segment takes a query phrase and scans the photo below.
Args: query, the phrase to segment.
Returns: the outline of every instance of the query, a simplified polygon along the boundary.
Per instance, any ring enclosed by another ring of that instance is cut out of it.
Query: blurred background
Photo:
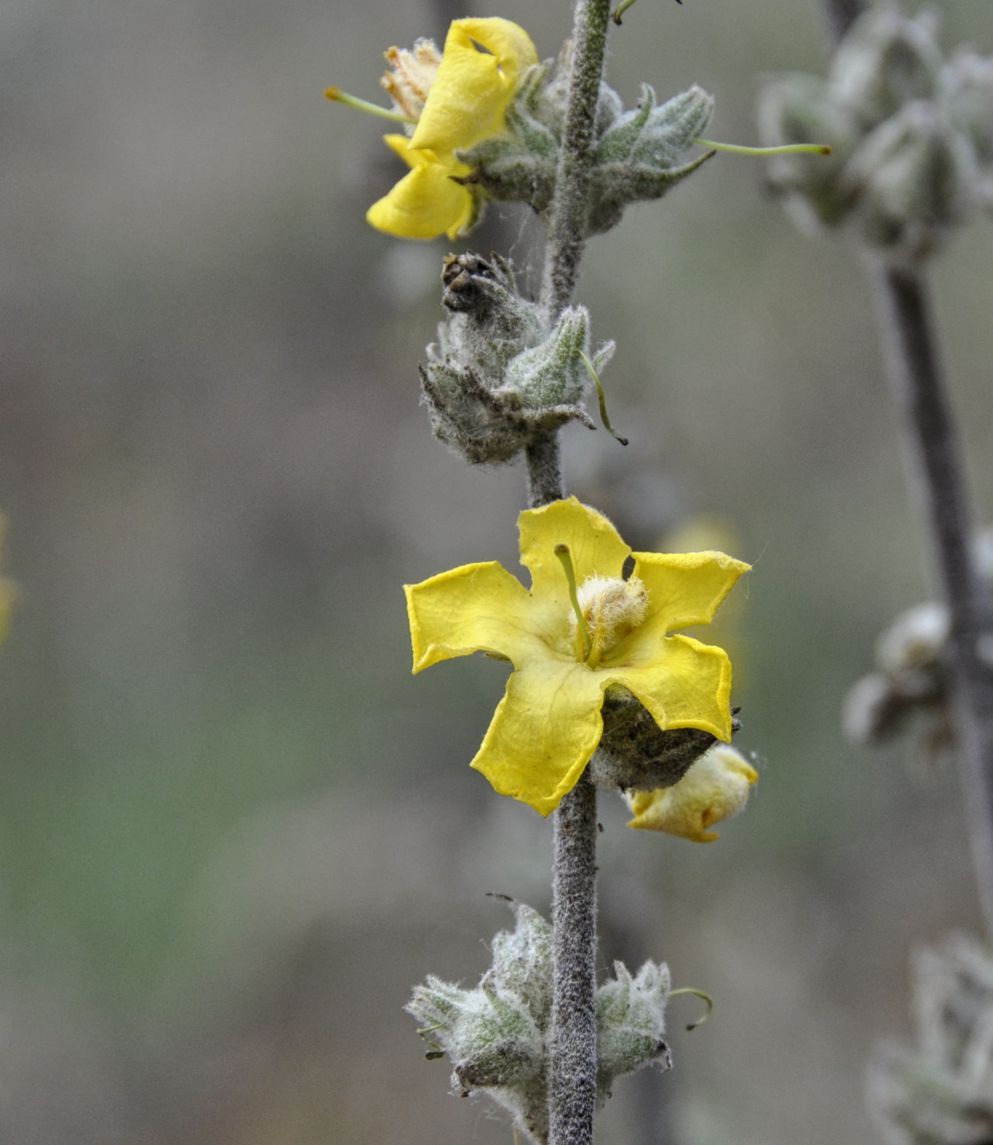
[[[322,99],[328,83],[376,100],[384,47],[443,32],[456,10],[438,3],[224,0],[6,0],[0,9],[4,354],[0,420],[0,508],[8,521],[3,564],[20,597],[0,660],[0,1140],[18,1145],[254,1145],[511,1143],[510,1129],[481,1102],[451,1097],[446,1064],[429,1061],[402,1004],[428,972],[473,984],[487,964],[486,940],[513,920],[489,890],[547,908],[551,825],[525,806],[499,799],[468,765],[502,690],[505,669],[480,657],[411,678],[401,585],[471,560],[517,561],[515,520],[525,488],[520,467],[472,471],[433,440],[418,400],[417,364],[440,316],[438,271],[447,243],[400,244],[367,228],[362,213],[398,175],[375,122]],[[692,1034],[693,999],[672,1003],[673,1073],[621,1080],[601,1123],[603,1140],[642,1145],[823,1145],[874,1139],[862,1106],[863,1064],[879,1037],[907,1035],[907,951],[954,928],[979,928],[954,769],[917,762],[906,745],[873,755],[844,743],[838,713],[846,689],[870,664],[876,632],[899,610],[930,592],[861,270],[844,242],[801,236],[764,192],[762,162],[722,155],[662,202],[630,210],[621,229],[591,242],[578,295],[619,350],[605,377],[612,419],[633,445],[571,426],[563,437],[569,489],[610,513],[636,549],[707,517],[754,570],[719,633],[734,653],[743,750],[754,752],[763,776],[748,811],[711,847],[627,829],[620,799],[602,800],[602,961],[666,959],[676,982],[712,992],[717,1013]],[[713,138],[754,143],[753,99],[763,73],[823,68],[822,25],[816,3],[642,0],[612,36],[609,77],[630,104],[644,79],[666,96],[699,81],[717,96]],[[939,317],[982,521],[992,508],[989,302],[993,231],[978,225],[952,243],[933,271]],[[534,275],[541,229],[523,211],[495,209],[471,247],[498,246]],[[558,52],[572,5],[503,0],[494,13],[525,23],[544,57]],[[989,0],[942,4],[946,39],[993,49]]]

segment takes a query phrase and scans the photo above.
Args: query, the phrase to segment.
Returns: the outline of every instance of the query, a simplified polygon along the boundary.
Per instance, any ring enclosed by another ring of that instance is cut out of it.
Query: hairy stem
[[[596,915],[596,788],[585,774],[556,810],[554,828],[553,931],[553,997],[549,1073],[549,1145],[592,1145],[597,1071],[595,991]]]
[[[560,804],[554,818],[553,899],[553,996],[549,1058],[549,1145],[592,1145],[596,1092],[597,1058],[595,994],[596,912],[596,788],[585,775]],[[541,301],[550,325],[573,299],[586,235],[593,136],[604,59],[610,6],[608,0],[578,0],[575,11],[569,95],[546,246]],[[527,449],[528,505],[535,508],[564,496],[558,436],[554,430],[537,437]]]
[[[902,418],[911,475],[923,509],[931,554],[951,620],[951,664],[955,725],[969,839],[986,929],[993,938],[993,666],[982,654],[993,642],[993,620],[979,584],[971,551],[972,525],[959,432],[956,427],[939,356],[927,289],[921,272],[877,265],[873,280],[891,387]]]
[[[573,49],[569,96],[557,168],[554,199],[552,203],[541,294],[541,301],[550,320],[554,320],[573,297],[585,240],[589,207],[589,188],[596,108],[603,70],[610,5],[608,0],[577,0],[572,41]]]
[[[536,508],[565,496],[565,491],[561,468],[559,438],[556,430],[545,432],[533,439],[526,449],[527,483],[527,503],[530,508]]]

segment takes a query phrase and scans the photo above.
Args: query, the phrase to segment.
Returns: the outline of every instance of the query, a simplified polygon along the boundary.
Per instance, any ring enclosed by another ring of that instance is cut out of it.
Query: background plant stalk
[[[939,356],[928,290],[921,271],[876,265],[871,272],[890,386],[900,413],[910,476],[923,511],[932,559],[949,612],[952,691],[955,737],[964,799],[968,836],[987,933],[993,937],[993,665],[983,658],[982,650],[993,645],[993,623],[977,577],[972,551],[973,528],[959,431],[955,422]]]
[[[924,514],[930,554],[949,613],[952,686],[956,741],[970,847],[987,935],[993,938],[993,665],[983,658],[983,650],[993,646],[993,617],[981,591],[971,548],[974,530],[965,472],[961,435],[956,424],[941,362],[927,283],[921,267],[898,268],[870,258],[869,268],[890,387],[901,415],[908,475]],[[836,45],[866,7],[864,0],[823,0],[831,37]]]

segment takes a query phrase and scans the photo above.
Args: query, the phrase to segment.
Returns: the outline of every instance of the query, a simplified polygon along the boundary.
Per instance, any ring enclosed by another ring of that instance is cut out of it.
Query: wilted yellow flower
[[[478,198],[471,188],[456,181],[470,174],[470,168],[458,160],[457,154],[504,130],[506,110],[524,72],[538,61],[536,49],[527,33],[518,25],[502,18],[458,19],[451,24],[439,63],[436,49],[430,41],[420,40],[410,52],[392,47],[386,54],[393,69],[382,83],[400,110],[416,122],[412,136],[388,135],[384,140],[411,167],[411,171],[367,211],[367,221],[378,229],[398,237],[431,238],[444,233],[452,240],[471,225],[478,213]]]
[[[522,800],[546,816],[575,785],[601,739],[604,692],[613,684],[632,692],[662,729],[698,728],[728,742],[731,735],[731,664],[723,650],[672,632],[709,621],[747,565],[718,552],[675,554],[633,553],[606,518],[572,497],[519,515],[521,560],[532,576],[530,591],[496,562],[466,565],[405,588],[413,649],[414,673],[441,661],[481,651],[512,661],[514,670],[472,767],[482,772],[498,792]],[[632,575],[622,576],[628,556],[635,558]]]
[[[633,817],[627,826],[661,831],[699,842],[711,842],[719,837],[710,827],[739,813],[747,803],[750,788],[758,779],[758,773],[734,748],[724,745],[716,745],[694,762],[685,775],[673,786],[653,791],[635,792],[625,796]]]

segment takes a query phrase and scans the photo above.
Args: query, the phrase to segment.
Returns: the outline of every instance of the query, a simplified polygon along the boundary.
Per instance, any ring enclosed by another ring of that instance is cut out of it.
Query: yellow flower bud
[[[739,813],[746,806],[750,788],[758,779],[758,774],[739,752],[727,745],[717,745],[695,762],[681,780],[673,786],[649,792],[637,792],[624,796],[634,817],[627,825],[634,828],[657,830],[699,842],[711,842],[719,837],[710,827]]]

